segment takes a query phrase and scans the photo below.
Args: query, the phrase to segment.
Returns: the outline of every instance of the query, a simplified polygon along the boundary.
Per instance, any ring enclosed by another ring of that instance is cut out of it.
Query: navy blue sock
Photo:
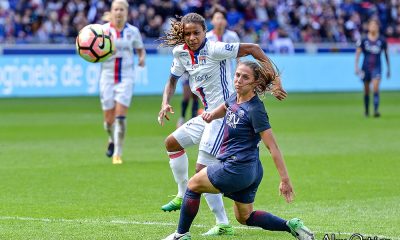
[[[368,114],[369,114],[369,94],[365,95],[364,94],[364,99],[365,113]]]
[[[374,93],[374,111],[377,112],[378,112],[380,98],[379,97],[379,93]]]
[[[186,112],[189,102],[188,100],[183,100],[181,104],[182,109],[182,113],[181,117],[185,118],[186,114]]]
[[[180,216],[179,223],[177,231],[178,233],[183,234],[187,232],[189,232],[190,227],[194,219],[197,214],[199,207],[201,194],[194,192],[189,189],[187,189],[184,197],[180,212]]]
[[[253,211],[250,215],[250,216],[246,221],[246,225],[251,226],[255,226],[260,227],[266,230],[275,231],[285,231],[290,233],[290,229],[286,224],[286,220],[280,218],[269,213],[262,211]]]
[[[192,108],[192,118],[197,116],[197,113],[199,108],[198,99],[193,99]]]

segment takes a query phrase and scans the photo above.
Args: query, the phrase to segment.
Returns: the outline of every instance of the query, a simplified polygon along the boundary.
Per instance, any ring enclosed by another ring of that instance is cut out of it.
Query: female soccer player
[[[174,46],[173,53],[174,57],[171,69],[171,74],[166,84],[158,120],[160,124],[164,125],[164,117],[169,121],[168,113],[173,113],[173,107],[169,104],[176,88],[177,79],[185,73],[189,74],[189,82],[191,89],[202,101],[205,111],[211,111],[220,105],[233,93],[233,89],[229,87],[230,73],[226,71],[226,60],[248,55],[251,55],[258,60],[268,62],[270,61],[257,44],[212,42],[206,39],[206,27],[204,18],[197,13],[189,13],[179,21],[173,21],[171,30],[162,38],[163,46]],[[215,157],[219,150],[222,139],[223,119],[219,119],[207,124],[200,116],[193,118],[177,129],[165,139],[165,144],[170,160],[170,164],[175,180],[178,185],[178,195],[166,205],[162,206],[162,210],[167,211],[179,210],[181,206],[183,197],[187,187],[188,177],[188,158],[184,149],[199,143],[199,151],[197,160],[196,171],[218,161]],[[217,220],[217,224],[207,235],[233,234],[233,230],[228,221],[224,208],[221,194],[205,194],[206,199]],[[275,97],[282,100],[286,97],[286,93],[281,87],[280,82],[276,82]]]
[[[379,109],[379,86],[381,78],[381,53],[384,52],[387,65],[387,78],[390,78],[390,66],[386,40],[380,36],[379,29],[379,22],[375,19],[371,19],[368,24],[368,33],[367,37],[362,39],[361,41],[357,42],[357,46],[355,62],[355,71],[357,75],[361,77],[364,83],[364,96],[365,116],[368,117],[369,115],[369,100],[370,84],[372,80],[373,85],[374,107],[374,117],[380,117]],[[360,70],[358,65],[361,52],[364,54],[363,64],[361,70]]]
[[[260,161],[258,144],[261,139],[269,150],[281,178],[279,190],[289,204],[294,199],[294,193],[284,160],[273,135],[264,105],[258,96],[264,94],[279,78],[276,68],[271,62],[253,62],[247,61],[240,63],[235,72],[234,85],[237,92],[228,98],[225,103],[210,112],[203,113],[202,118],[208,123],[212,122],[225,116],[222,145],[217,157],[221,162],[207,166],[193,176],[188,183],[188,187],[183,200],[177,232],[168,236],[165,240],[186,239],[191,239],[189,229],[199,209],[201,193],[222,193],[227,197],[234,200],[234,212],[238,222],[245,225],[261,227],[266,230],[288,232],[298,239],[303,240],[315,239],[313,233],[297,218],[287,221],[264,211],[253,210],[253,205],[256,193],[263,176],[263,169]]]
[[[116,46],[116,53],[108,61],[102,63],[100,85],[100,95],[102,107],[104,114],[104,126],[109,136],[109,142],[106,154],[108,157],[112,157],[112,164],[122,164],[122,151],[126,130],[126,119],[132,96],[134,76],[134,48],[137,51],[139,59],[139,66],[145,66],[145,51],[139,30],[135,27],[127,23],[129,5],[126,0],[113,0],[110,15],[110,21],[102,26],[109,29],[113,36],[113,40]]]

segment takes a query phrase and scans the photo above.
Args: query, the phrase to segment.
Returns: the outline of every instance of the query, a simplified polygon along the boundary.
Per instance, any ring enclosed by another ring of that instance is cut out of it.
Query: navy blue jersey
[[[263,103],[256,94],[251,100],[237,105],[237,94],[235,93],[225,101],[227,109],[224,126],[224,135],[219,154],[218,154],[217,158],[223,161],[244,162],[248,162],[257,161],[259,158],[258,143],[260,142],[261,138],[259,133],[270,128],[268,116]]]
[[[380,73],[381,65],[381,53],[385,50],[387,49],[387,44],[384,38],[381,37],[376,40],[372,41],[367,38],[363,38],[362,40],[357,42],[357,47],[360,47],[364,55],[364,61],[363,59],[362,69],[363,71],[372,72],[378,70],[379,70]]]

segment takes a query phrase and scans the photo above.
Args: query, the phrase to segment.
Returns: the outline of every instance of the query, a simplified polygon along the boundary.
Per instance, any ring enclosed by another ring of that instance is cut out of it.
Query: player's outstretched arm
[[[164,119],[165,117],[168,121],[169,119],[169,118],[167,114],[168,112],[173,114],[174,112],[172,107],[169,103],[171,98],[174,94],[176,89],[177,81],[178,80],[175,76],[171,75],[170,76],[170,77],[166,84],[164,89],[162,102],[161,107],[161,109],[158,116],[158,121],[161,126],[165,125],[164,124]]]
[[[384,51],[386,61],[387,65],[387,79],[389,79],[391,74],[389,73],[391,72],[390,69],[390,62],[389,57],[388,50],[387,47]]]
[[[355,73],[358,77],[360,74],[360,70],[358,65],[359,61],[360,55],[362,51],[360,47],[357,47],[356,51],[355,60]]]
[[[144,48],[139,48],[141,49],[136,49],[136,50],[138,54],[138,65],[142,67],[146,66],[145,65],[145,62],[146,52]]]
[[[221,104],[218,108],[215,109],[211,112],[203,112],[202,117],[205,122],[210,123],[212,120],[224,117],[226,113],[226,106],[225,104]]]
[[[281,180],[279,188],[280,195],[283,195],[288,203],[290,203],[294,198],[294,192],[285,163],[282,155],[277,144],[273,134],[272,129],[268,129],[266,130],[261,132],[260,135],[265,145],[268,149],[269,150],[274,161],[276,167],[280,176]]]

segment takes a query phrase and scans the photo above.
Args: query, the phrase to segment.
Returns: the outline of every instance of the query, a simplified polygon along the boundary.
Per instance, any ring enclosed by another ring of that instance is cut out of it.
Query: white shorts
[[[223,127],[224,120],[223,118],[214,120],[210,123],[206,123],[200,115],[191,119],[184,124],[173,132],[172,134],[174,137],[183,148],[186,148],[199,143],[199,148],[200,152],[203,151],[213,156],[214,157],[213,161],[218,161],[215,157],[218,153],[222,142],[223,134]],[[207,161],[206,157],[199,153],[198,163],[200,163],[199,161]],[[208,164],[202,164],[205,165],[210,165]]]
[[[115,101],[129,108],[131,102],[133,89],[133,81],[132,77],[122,77],[120,83],[115,84],[113,81],[113,74],[101,74],[100,85],[100,98],[103,111],[109,110],[115,107]]]

